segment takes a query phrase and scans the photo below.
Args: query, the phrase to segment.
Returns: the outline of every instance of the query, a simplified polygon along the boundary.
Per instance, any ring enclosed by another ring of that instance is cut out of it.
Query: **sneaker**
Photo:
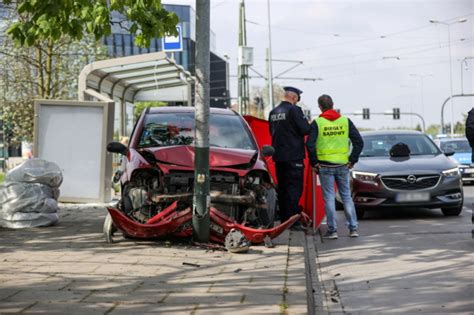
[[[350,229],[350,233],[349,236],[354,238],[359,236],[357,229],[352,229],[351,231]]]
[[[337,239],[338,237],[337,231],[336,233],[335,231],[333,232],[327,231],[323,236],[324,238],[333,239]]]

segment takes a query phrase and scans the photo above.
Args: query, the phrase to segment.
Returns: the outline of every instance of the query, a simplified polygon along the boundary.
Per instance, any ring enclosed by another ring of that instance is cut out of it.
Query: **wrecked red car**
[[[120,180],[122,194],[116,208],[109,208],[109,214],[104,225],[104,231],[107,241],[111,242],[113,235],[117,228],[126,236],[141,238],[148,238],[172,235],[185,237],[192,235],[192,208],[194,173],[194,134],[195,120],[193,107],[161,107],[145,109],[136,124],[130,140],[128,148],[121,143],[113,142],[108,145],[107,151],[124,155],[122,169],[116,177]],[[274,184],[268,170],[265,158],[272,155],[274,148],[267,146],[259,149],[250,128],[242,117],[233,110],[211,108],[210,123],[209,128],[210,154],[211,240],[223,243],[227,233],[232,229],[238,229],[251,243],[262,243],[265,237],[273,238],[300,218],[296,215],[277,227],[273,227],[275,218],[276,196]]]

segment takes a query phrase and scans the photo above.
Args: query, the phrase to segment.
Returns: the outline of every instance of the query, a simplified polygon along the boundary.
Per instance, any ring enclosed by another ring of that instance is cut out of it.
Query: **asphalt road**
[[[465,186],[465,207],[460,216],[452,217],[443,216],[440,209],[414,209],[386,210],[379,212],[368,212],[363,220],[360,220],[360,237],[355,239],[349,238],[343,212],[338,210],[338,240],[326,240],[317,235],[313,236],[316,249],[316,261],[318,273],[314,285],[317,289],[314,297],[317,313],[324,314],[471,314],[474,310],[474,240],[471,235],[472,225],[471,220],[474,198],[474,186]]]

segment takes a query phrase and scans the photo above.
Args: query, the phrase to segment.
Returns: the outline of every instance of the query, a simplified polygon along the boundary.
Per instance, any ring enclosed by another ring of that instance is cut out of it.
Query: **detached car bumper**
[[[399,207],[418,207],[429,208],[454,207],[463,205],[463,195],[461,177],[449,177],[441,176],[439,182],[433,187],[428,189],[412,190],[400,190],[390,189],[378,178],[372,182],[366,182],[353,179],[352,184],[353,198],[355,206],[360,208]]]

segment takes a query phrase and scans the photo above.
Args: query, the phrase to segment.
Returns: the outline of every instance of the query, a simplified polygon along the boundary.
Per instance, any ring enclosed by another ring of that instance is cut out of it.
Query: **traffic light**
[[[362,112],[363,119],[370,119],[370,109],[368,108],[363,108],[363,114]]]
[[[393,119],[397,120],[400,119],[400,108],[393,108]]]

